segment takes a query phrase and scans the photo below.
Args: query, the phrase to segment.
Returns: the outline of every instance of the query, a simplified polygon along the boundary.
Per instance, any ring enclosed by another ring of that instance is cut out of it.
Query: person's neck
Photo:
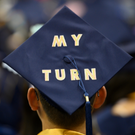
[[[49,120],[45,120],[43,121],[42,122],[42,131],[48,129],[54,129],[58,128],[59,129],[63,129],[63,128],[50,122]],[[86,134],[86,128],[85,121],[83,124],[76,127],[67,128],[65,129],[71,130],[85,134]]]
[[[42,131],[48,129],[55,129],[53,128],[57,129],[56,128],[60,129],[64,129],[60,126],[56,125],[51,122],[50,121],[47,116],[45,112],[44,113],[43,108],[40,107],[40,109],[38,109],[37,113],[38,113],[40,120],[41,118],[42,126]],[[86,134],[86,124],[85,120],[82,124],[77,126],[78,127],[64,128],[70,130],[71,130],[85,134]]]

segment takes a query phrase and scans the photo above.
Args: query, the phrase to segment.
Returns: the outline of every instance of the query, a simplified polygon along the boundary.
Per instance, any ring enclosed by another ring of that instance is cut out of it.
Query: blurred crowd
[[[18,47],[35,32],[37,28],[31,29],[34,26],[38,24],[44,24],[65,5],[86,21],[101,33],[125,51],[134,57],[135,57],[135,0],[0,0],[0,135],[35,135],[41,131],[41,122],[37,116],[36,112],[32,112],[29,107],[26,96],[28,88],[30,84],[25,80],[18,75],[14,73],[12,73],[8,67],[2,63],[2,59]],[[135,61],[134,59],[128,64],[116,75],[106,84],[107,92],[108,92],[106,102],[100,110],[94,112],[93,117],[93,128],[96,135],[135,135]]]

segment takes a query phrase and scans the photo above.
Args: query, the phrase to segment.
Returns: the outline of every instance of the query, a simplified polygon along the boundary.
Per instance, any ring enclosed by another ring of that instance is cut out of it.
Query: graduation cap
[[[116,116],[112,114],[112,109],[109,105],[108,107],[104,108],[102,111],[98,112],[99,113],[95,115],[94,118],[95,119],[102,134],[109,135],[122,135],[120,134],[124,135],[128,134],[129,135],[134,135],[133,132],[135,133],[135,115],[125,116],[127,117],[123,116],[117,116],[116,114]]]
[[[86,102],[86,134],[88,135],[92,134],[91,115],[90,104],[89,99],[110,79],[131,59],[131,56],[124,52],[114,44],[88,24],[66,7],[65,7],[60,11],[40,29],[33,35],[23,44],[8,56],[4,60],[4,61],[38,89],[43,95],[69,114],[71,114],[77,110],[81,106]]]
[[[47,19],[47,16],[44,12],[44,10],[41,5],[37,0],[20,0],[16,2],[16,3],[12,8],[13,12],[14,10],[17,11],[22,11],[26,18],[29,22],[31,25],[39,23],[45,23]]]

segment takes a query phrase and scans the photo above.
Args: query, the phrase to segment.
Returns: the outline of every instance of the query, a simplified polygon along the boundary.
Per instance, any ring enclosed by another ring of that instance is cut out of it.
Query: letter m
[[[65,39],[63,35],[60,36],[60,38],[56,35],[55,37],[54,35],[53,44],[52,42],[52,47],[56,47],[57,44],[57,47],[61,47],[63,43],[64,48],[65,47],[67,47],[67,45]]]

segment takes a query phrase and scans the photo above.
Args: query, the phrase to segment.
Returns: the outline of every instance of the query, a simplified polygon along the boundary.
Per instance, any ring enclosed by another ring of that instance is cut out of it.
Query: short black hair
[[[38,92],[39,98],[43,107],[43,108],[47,115],[49,120],[54,124],[60,126],[62,128],[69,128],[78,126],[82,124],[85,120],[85,105],[83,105],[78,109],[71,115],[68,114],[68,113],[61,109],[59,109],[55,107],[46,101],[46,100],[38,90]],[[94,101],[95,97],[95,95],[90,99],[91,105],[92,105]],[[91,108],[93,109],[92,106]]]

